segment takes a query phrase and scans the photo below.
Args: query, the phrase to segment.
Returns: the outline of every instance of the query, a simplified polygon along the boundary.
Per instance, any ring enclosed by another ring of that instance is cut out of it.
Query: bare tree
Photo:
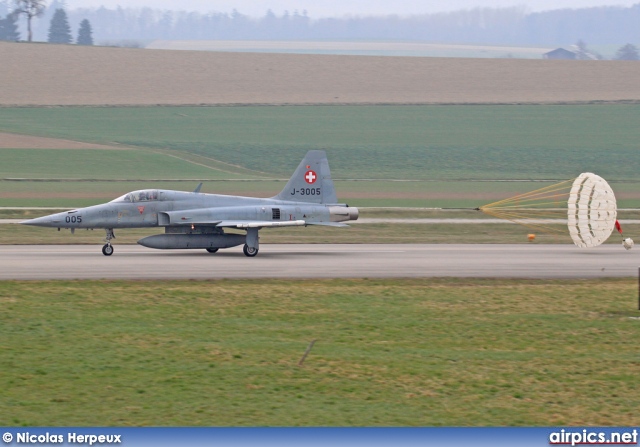
[[[588,48],[586,43],[581,39],[572,47],[576,48],[573,50],[576,54],[576,58],[579,60],[602,60],[604,57],[595,51]]]
[[[31,21],[33,17],[37,17],[41,16],[44,12],[46,5],[44,0],[14,0],[16,5],[15,14],[23,14],[27,17],[28,33],[28,41],[31,42],[32,40],[32,32]]]

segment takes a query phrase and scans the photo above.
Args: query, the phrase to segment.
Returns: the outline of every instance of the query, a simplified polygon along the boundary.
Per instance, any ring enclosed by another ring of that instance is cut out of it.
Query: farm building
[[[559,48],[543,54],[543,59],[554,59],[573,60],[577,58],[576,53],[570,51],[563,48]]]

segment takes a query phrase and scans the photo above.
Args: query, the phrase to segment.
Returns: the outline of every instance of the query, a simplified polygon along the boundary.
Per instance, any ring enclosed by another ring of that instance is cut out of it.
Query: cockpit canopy
[[[158,190],[140,190],[128,193],[115,199],[110,202],[115,203],[121,202],[130,203],[144,202],[157,201],[159,196]]]

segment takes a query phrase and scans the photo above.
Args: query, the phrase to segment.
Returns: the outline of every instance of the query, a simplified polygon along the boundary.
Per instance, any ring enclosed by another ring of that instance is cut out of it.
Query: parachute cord
[[[529,192],[488,204],[481,208],[490,208],[502,206],[506,204],[508,205],[515,203],[530,202],[535,198],[544,199],[551,197],[555,197],[553,195],[549,196],[550,193],[566,190],[566,193],[569,193],[570,189],[569,183],[574,181],[574,179],[552,185],[551,185]]]
[[[562,230],[552,226],[545,222],[538,222],[535,220],[545,220],[532,218],[526,214],[511,212],[494,212],[494,210],[488,210],[482,209],[482,211],[489,215],[531,228],[538,231],[563,234],[564,232],[564,227],[566,224],[562,223]],[[559,217],[557,214],[552,217]]]

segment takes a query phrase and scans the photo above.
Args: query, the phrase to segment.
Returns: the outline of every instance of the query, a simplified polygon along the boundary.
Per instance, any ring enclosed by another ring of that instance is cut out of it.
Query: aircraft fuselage
[[[164,190],[148,190],[143,193],[157,193],[157,199],[128,201],[117,199],[108,203],[67,211],[29,220],[23,223],[29,225],[70,229],[106,229],[180,226],[187,224],[202,224],[213,221],[265,221],[282,222],[303,220],[308,224],[318,224],[356,220],[358,213],[357,208],[351,208],[336,204],[327,205],[314,203],[282,201],[278,200]]]

